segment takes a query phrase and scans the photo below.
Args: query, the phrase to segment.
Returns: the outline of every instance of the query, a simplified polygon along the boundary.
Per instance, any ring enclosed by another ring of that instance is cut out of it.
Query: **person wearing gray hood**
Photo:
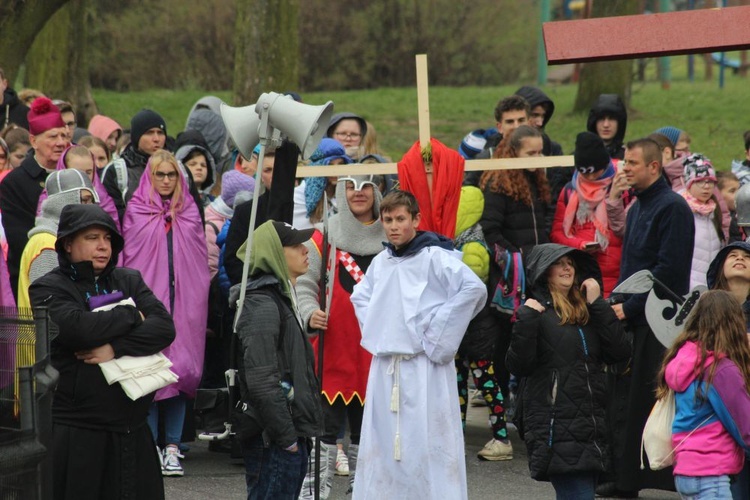
[[[531,288],[530,297],[518,310],[506,359],[508,370],[523,378],[520,389],[519,415],[515,422],[527,446],[531,478],[541,481],[551,481],[558,499],[594,499],[598,474],[606,470],[609,460],[607,439],[605,402],[607,398],[604,364],[626,361],[631,356],[631,347],[620,322],[611,308],[601,295],[600,271],[593,257],[586,252],[562,245],[549,243],[535,246],[527,260],[527,275]]]

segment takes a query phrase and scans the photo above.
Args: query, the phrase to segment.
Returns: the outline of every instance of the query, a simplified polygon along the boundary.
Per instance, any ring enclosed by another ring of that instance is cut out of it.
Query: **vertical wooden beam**
[[[416,61],[417,83],[418,112],[419,134],[420,148],[424,150],[430,143],[430,120],[429,97],[428,79],[427,58],[426,54],[416,54]]]

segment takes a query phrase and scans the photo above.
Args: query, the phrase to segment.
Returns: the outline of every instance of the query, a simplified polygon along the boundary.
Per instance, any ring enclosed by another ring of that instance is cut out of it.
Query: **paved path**
[[[486,408],[469,408],[466,433],[467,467],[469,498],[478,500],[503,499],[519,499],[523,500],[554,499],[554,491],[550,484],[532,480],[529,476],[526,451],[516,432],[511,430],[510,434],[514,449],[514,460],[499,462],[478,461],[476,454],[490,438]],[[183,463],[186,475],[181,478],[165,478],[166,500],[240,500],[246,497],[244,482],[244,468],[240,461],[231,461],[226,454],[208,452],[205,442],[190,443],[191,449]],[[330,500],[347,500],[352,497],[344,494],[347,488],[347,478],[336,476]],[[678,494],[652,490],[641,491],[641,500],[678,499]]]

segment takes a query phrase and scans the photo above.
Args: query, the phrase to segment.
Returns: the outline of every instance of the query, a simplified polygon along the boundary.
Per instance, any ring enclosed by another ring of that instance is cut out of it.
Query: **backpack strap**
[[[117,185],[122,197],[123,202],[125,202],[128,189],[128,185],[127,166],[125,160],[122,158],[116,158],[106,166],[102,172],[101,179],[105,179],[110,167],[114,169]]]

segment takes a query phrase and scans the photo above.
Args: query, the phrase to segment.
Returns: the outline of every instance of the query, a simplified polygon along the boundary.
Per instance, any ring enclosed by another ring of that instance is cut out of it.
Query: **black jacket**
[[[43,190],[48,173],[37,162],[31,150],[19,167],[11,171],[0,185],[0,210],[2,214],[2,222],[8,243],[8,268],[13,292],[17,297],[17,289],[21,256],[28,240],[28,232],[34,227],[39,197]]]
[[[3,93],[3,100],[0,106],[0,130],[9,124],[13,123],[28,130],[29,128],[28,117],[29,107],[22,103],[14,90],[8,87]]]
[[[61,238],[57,244],[59,267],[33,283],[29,291],[33,307],[45,306],[49,308],[49,315],[59,332],[50,345],[52,365],[61,373],[53,402],[53,418],[55,422],[69,426],[126,433],[145,424],[153,394],[132,401],[124,392],[119,384],[108,385],[100,367],[76,359],[75,352],[100,346],[109,343],[113,349],[116,357],[150,355],[159,352],[171,344],[175,336],[173,321],[163,304],[155,297],[136,270],[115,267],[123,239],[113,236],[113,252],[108,266],[96,280],[91,262],[71,263],[62,249]],[[60,223],[60,234],[74,234],[78,229],[98,225],[116,232],[113,220],[96,205],[72,205],[63,210]],[[118,306],[109,311],[90,312],[89,298],[119,291],[136,302],[136,306]]]
[[[243,401],[249,404],[249,414],[263,431],[267,440],[279,447],[287,447],[295,443],[299,437],[312,437],[321,434],[323,419],[319,385],[314,372],[314,356],[312,348],[287,298],[283,294],[276,276],[261,273],[249,282],[241,316],[237,324],[237,334],[241,343],[242,355],[239,360],[240,386]],[[289,404],[281,384],[282,380],[293,386],[293,400]]]
[[[631,353],[631,348],[621,324],[607,302],[600,297],[588,306],[590,318],[586,325],[560,325],[560,319],[553,307],[546,284],[546,269],[562,255],[570,254],[576,262],[582,281],[593,271],[596,278],[596,262],[583,252],[559,245],[545,245],[535,249],[529,259],[528,274],[530,279],[534,279],[531,295],[546,308],[542,313],[523,305],[518,311],[506,360],[507,368],[517,376],[524,377],[520,406],[522,410],[520,425],[527,446],[531,476],[538,480],[547,480],[549,474],[562,474],[578,472],[605,471],[608,465],[608,449],[605,412],[607,394],[605,386],[604,364],[627,360]],[[538,260],[538,254],[547,254]]]
[[[627,125],[627,111],[623,102],[619,96],[615,94],[601,94],[591,108],[587,121],[587,130],[597,135],[596,123],[599,119],[605,116],[611,116],[615,117],[618,123],[618,129],[613,139],[610,144],[605,146],[611,158],[624,159],[623,141],[625,136]]]
[[[493,192],[488,187],[484,191],[485,205],[480,221],[490,252],[494,255],[496,245],[512,252],[522,252],[525,259],[536,244],[549,243],[549,238],[554,212],[554,204],[545,202],[538,197],[535,182],[529,179],[533,202],[533,206],[528,206],[506,194]],[[489,295],[493,294],[501,277],[502,269],[491,260],[489,282]]]

